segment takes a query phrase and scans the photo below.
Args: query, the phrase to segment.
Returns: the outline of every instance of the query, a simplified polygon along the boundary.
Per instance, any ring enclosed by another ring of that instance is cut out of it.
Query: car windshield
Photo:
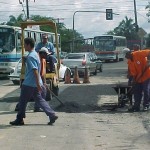
[[[71,59],[84,59],[85,58],[85,54],[70,54],[68,55],[64,58]]]
[[[114,41],[112,40],[96,40],[95,43],[95,48],[96,48],[102,51],[111,51],[115,50]]]
[[[14,34],[12,29],[2,28],[0,28],[0,51],[1,53],[6,52],[11,52],[15,46],[15,41]]]

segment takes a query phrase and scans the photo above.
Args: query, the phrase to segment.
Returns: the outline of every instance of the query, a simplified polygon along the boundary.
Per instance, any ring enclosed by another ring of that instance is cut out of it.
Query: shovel
[[[62,104],[60,105],[64,105],[64,103],[51,91],[53,90],[49,90],[51,89],[47,86],[47,88],[52,95]]]

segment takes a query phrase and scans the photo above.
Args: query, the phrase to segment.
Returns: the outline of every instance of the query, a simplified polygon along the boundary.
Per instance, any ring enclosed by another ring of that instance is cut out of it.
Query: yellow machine
[[[21,40],[22,54],[23,57],[25,52],[24,47],[24,37],[25,39],[24,31],[27,27],[37,25],[47,25],[53,28],[54,30],[55,35],[55,39],[56,45],[55,44],[56,49],[57,63],[56,65],[55,63],[55,71],[52,73],[46,73],[46,78],[47,82],[49,85],[49,89],[56,95],[58,95],[59,88],[58,84],[59,86],[59,77],[60,61],[60,57],[59,53],[58,40],[57,27],[55,22],[51,21],[40,21],[36,22],[30,21],[25,22],[21,23],[22,36]],[[20,81],[24,80],[25,71],[25,67],[23,62],[22,64],[20,80],[22,80]],[[49,92],[47,93],[49,93],[46,99],[50,99],[49,100],[52,98],[52,94]]]

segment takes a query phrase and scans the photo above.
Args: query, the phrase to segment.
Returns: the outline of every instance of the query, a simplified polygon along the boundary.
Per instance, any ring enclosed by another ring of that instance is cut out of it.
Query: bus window
[[[36,33],[34,33],[34,39],[36,43]]]
[[[34,32],[30,32],[30,37],[34,39],[35,41],[34,36]]]
[[[29,32],[27,32],[27,36],[30,37],[31,37],[31,33]]]
[[[21,51],[21,33],[17,33],[16,38],[16,51],[19,52]]]
[[[3,52],[10,52],[14,49],[15,45],[15,38],[13,33],[11,33],[6,37],[5,37],[4,41],[3,45],[4,43],[3,48]]]
[[[55,35],[51,35],[52,41],[51,41],[54,45],[55,43]]]
[[[27,31],[24,31],[24,34],[25,38],[28,37]]]
[[[53,37],[50,33],[48,36],[48,41],[53,43]]]
[[[38,33],[36,33],[36,43],[37,45],[40,41],[41,43],[41,35],[38,31]]]

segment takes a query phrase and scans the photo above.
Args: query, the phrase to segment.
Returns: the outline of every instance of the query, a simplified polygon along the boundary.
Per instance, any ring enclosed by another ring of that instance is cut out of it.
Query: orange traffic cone
[[[71,82],[71,77],[69,69],[67,67],[65,75],[65,79],[64,83],[66,84],[70,84]]]
[[[84,76],[83,83],[90,83],[89,79],[88,68],[86,66],[85,69]]]
[[[73,83],[80,84],[79,75],[78,74],[78,70],[77,65],[75,68],[73,80]]]

